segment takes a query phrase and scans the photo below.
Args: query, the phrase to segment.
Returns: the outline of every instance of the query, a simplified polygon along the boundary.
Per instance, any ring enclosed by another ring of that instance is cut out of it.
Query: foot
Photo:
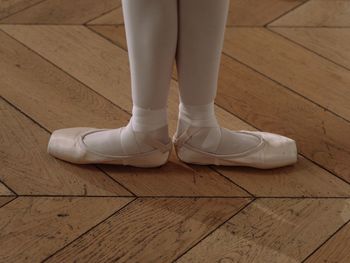
[[[141,133],[133,131],[129,123],[127,126],[116,129],[101,129],[89,127],[81,127],[60,129],[53,132],[49,141],[47,150],[49,154],[59,159],[73,163],[80,164],[87,164],[100,163],[122,165],[127,165],[139,167],[157,167],[165,164],[168,160],[172,147],[172,143],[169,137],[166,143],[157,139],[155,135],[151,133]],[[103,145],[107,145],[107,140],[110,140],[107,148],[102,148]],[[101,144],[96,144],[100,138]],[[93,136],[98,136],[99,138]]]
[[[133,105],[133,114],[129,122],[126,126],[115,129],[100,129],[88,127],[83,127],[62,129],[54,131],[50,138],[48,146],[48,153],[60,159],[74,163],[99,163],[120,164],[141,167],[155,167],[163,165],[168,159],[172,148],[172,143],[168,133],[167,116],[165,108],[156,110],[141,108]]]
[[[210,106],[208,104],[205,108],[191,107],[180,105],[180,109],[177,130],[173,137],[173,141],[178,158],[185,162],[189,163],[209,165],[247,166],[265,169],[270,168],[274,168],[289,165],[297,162],[297,150],[295,141],[287,137],[281,135],[265,132],[241,130],[233,131],[219,126],[212,108],[209,112],[205,110]]]

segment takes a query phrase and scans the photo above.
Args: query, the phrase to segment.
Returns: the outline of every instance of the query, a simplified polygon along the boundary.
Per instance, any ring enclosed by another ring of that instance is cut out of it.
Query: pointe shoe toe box
[[[267,132],[249,131],[249,133],[252,133],[262,137],[263,141],[263,146],[260,150],[253,152],[251,155],[245,156],[249,159],[254,163],[255,163],[255,167],[262,168],[270,168],[279,167],[296,163],[298,154],[295,140],[282,135]]]
[[[83,127],[77,127],[73,128],[68,128],[55,130],[51,135],[48,143],[47,152],[53,156],[60,159],[70,162],[77,163],[86,163],[89,161],[86,157],[86,150],[81,144],[81,138],[83,134],[96,129],[97,128]]]

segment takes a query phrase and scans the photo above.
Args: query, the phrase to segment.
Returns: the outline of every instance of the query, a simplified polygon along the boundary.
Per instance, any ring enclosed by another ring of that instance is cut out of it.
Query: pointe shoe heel
[[[167,145],[150,138],[145,138],[149,140],[149,144],[155,147],[157,149],[144,153],[140,153],[136,154],[119,156],[107,155],[89,149],[83,140],[84,136],[97,131],[108,130],[89,127],[76,127],[74,128],[67,128],[56,130],[51,134],[48,144],[47,153],[59,159],[76,164],[89,164],[96,163],[105,164],[128,165],[138,167],[160,167],[168,161],[172,148],[172,144],[171,140]]]
[[[230,155],[220,155],[213,153],[204,152],[187,144],[186,141],[191,137],[191,133],[181,135],[180,137],[173,136],[173,140],[176,154],[179,159],[184,162],[189,163],[206,165],[210,164],[215,165],[242,166],[246,166],[264,169],[269,169],[291,165],[297,162],[298,158],[297,148],[295,140],[284,136],[267,132],[254,131],[240,130],[236,132],[249,134],[255,136],[260,139],[260,143],[255,147],[244,152]]]

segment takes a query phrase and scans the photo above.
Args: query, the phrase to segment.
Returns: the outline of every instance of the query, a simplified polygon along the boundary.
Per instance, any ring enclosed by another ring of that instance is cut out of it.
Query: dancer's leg
[[[190,139],[188,143],[202,150],[219,154],[231,154],[244,151],[251,148],[255,147],[259,142],[257,138],[253,136],[239,133],[224,128],[220,128],[216,119],[214,111],[214,100],[216,95],[219,67],[226,23],[229,6],[229,0],[179,0],[179,29],[178,44],[176,58],[176,62],[178,69],[178,77],[180,94],[179,117],[177,133],[179,135],[190,126],[204,127],[198,133]],[[209,125],[211,128],[204,128]]]
[[[123,0],[122,4],[125,26],[127,43],[131,74],[131,85],[133,105],[132,116],[128,125],[122,129],[117,129],[94,133],[85,137],[85,143],[97,151],[107,154],[117,155],[124,153],[120,142],[123,140],[124,151],[127,151],[129,154],[151,150],[150,146],[143,143],[136,135],[139,133],[146,133],[164,143],[169,141],[167,121],[167,101],[173,63],[176,50],[177,36],[177,0]]]

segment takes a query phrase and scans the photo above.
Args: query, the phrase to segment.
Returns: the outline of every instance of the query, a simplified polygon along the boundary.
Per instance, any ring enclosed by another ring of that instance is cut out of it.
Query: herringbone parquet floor
[[[0,262],[156,262],[281,263],[290,262],[323,263],[350,263],[350,0],[231,0],[230,13],[227,24],[216,104],[219,121],[226,128],[270,131],[288,136],[298,141],[299,161],[296,165],[277,169],[263,170],[246,167],[218,167],[186,165],[178,161],[174,153],[166,166],[154,169],[142,169],[103,165],[73,165],[56,159],[45,153],[50,132],[56,129],[79,126],[115,128],[126,124],[131,114],[131,101],[129,69],[121,3],[117,0],[0,0],[0,251]],[[174,70],[169,101],[170,130],[174,133],[177,117],[177,76]]]

